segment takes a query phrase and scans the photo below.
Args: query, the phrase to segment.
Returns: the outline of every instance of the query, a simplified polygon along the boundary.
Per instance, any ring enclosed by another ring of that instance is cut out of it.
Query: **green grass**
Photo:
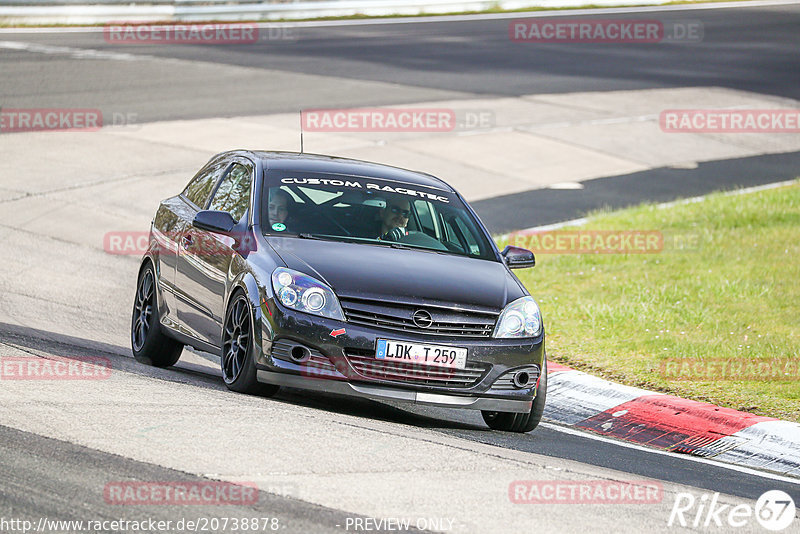
[[[552,360],[620,382],[768,416],[800,422],[800,380],[754,380],[666,380],[660,366],[669,359],[686,358],[699,362],[713,359],[739,363],[778,360],[800,361],[800,181],[791,186],[740,195],[714,194],[701,201],[660,208],[650,204],[620,211],[594,213],[581,229],[608,230],[660,230],[664,236],[664,251],[647,254],[537,254],[537,267],[516,272],[540,304],[547,332],[548,357]],[[695,246],[681,247],[695,238]]]

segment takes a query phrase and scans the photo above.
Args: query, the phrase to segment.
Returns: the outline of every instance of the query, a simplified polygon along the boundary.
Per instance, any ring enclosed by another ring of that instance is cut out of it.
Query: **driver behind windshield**
[[[293,200],[287,192],[280,189],[272,188],[269,195],[268,212],[270,224],[274,230],[282,230],[286,229],[286,221],[289,214],[289,208]]]
[[[408,234],[406,228],[409,219],[411,207],[409,201],[403,198],[387,198],[386,205],[379,213],[379,220],[380,226],[377,239],[381,240],[398,241]]]

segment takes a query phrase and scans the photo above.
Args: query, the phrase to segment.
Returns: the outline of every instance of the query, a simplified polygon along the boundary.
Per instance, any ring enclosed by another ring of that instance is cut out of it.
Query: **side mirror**
[[[501,254],[503,257],[505,262],[509,268],[513,269],[534,267],[535,263],[535,258],[534,253],[526,249],[509,245],[505,247]]]
[[[197,213],[192,223],[196,228],[218,233],[229,233],[237,223],[230,214],[224,211],[202,210]]]

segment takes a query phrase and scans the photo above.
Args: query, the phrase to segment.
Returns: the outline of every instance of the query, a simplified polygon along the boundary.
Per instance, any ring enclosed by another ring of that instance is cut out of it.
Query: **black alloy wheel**
[[[156,283],[152,264],[148,262],[140,273],[133,308],[131,324],[131,342],[133,354],[136,360],[141,363],[157,367],[166,367],[174,365],[180,358],[183,347],[181,343],[164,335],[161,329],[156,294]]]
[[[256,370],[254,360],[255,347],[254,342],[253,320],[251,314],[249,301],[242,292],[238,291],[233,296],[227,312],[222,335],[221,370],[225,384],[230,390],[238,392],[266,396],[274,395],[278,390],[278,386],[259,383],[256,378]]]

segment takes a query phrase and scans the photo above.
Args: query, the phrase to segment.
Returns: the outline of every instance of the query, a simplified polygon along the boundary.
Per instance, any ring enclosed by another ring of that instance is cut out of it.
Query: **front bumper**
[[[303,376],[263,370],[257,370],[257,378],[259,382],[281,386],[372,399],[401,401],[442,407],[511,412],[527,412],[531,410],[532,400],[520,400],[472,396],[459,396],[447,394],[401,389],[395,386],[389,386],[347,382],[338,380],[314,380]]]
[[[455,408],[511,412],[530,412],[538,382],[526,388],[509,388],[509,376],[519,369],[543,368],[544,352],[544,332],[537,338],[521,339],[467,338],[424,335],[351,324],[288,310],[270,300],[261,302],[261,341],[256,362],[258,381],[276,385],[358,397],[400,401]],[[373,356],[378,338],[418,343],[447,345],[467,348],[467,364],[475,371],[475,381],[455,386],[452,381],[422,380],[405,380],[376,373],[364,373],[364,359]],[[279,348],[288,342],[298,343],[310,349],[313,355],[308,362],[299,363],[288,360]],[[360,354],[360,364],[354,353]]]

